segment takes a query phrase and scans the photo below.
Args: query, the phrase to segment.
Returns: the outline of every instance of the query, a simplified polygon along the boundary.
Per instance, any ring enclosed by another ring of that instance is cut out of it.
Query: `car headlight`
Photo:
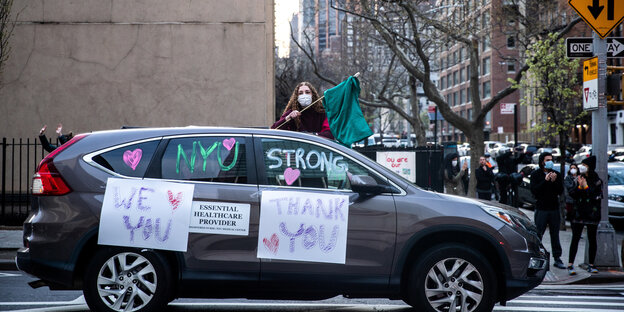
[[[615,194],[609,194],[608,197],[609,200],[612,200],[620,202],[624,202],[624,197],[623,195]]]
[[[498,207],[486,205],[480,205],[481,208],[486,212],[499,220],[512,227],[519,227],[531,232],[536,232],[535,226],[529,218],[521,212],[516,213],[508,210],[503,209]]]

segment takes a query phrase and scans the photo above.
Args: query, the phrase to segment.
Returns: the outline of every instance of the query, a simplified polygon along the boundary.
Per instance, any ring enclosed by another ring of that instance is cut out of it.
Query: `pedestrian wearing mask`
[[[465,161],[460,169],[457,153],[452,153],[446,156],[444,164],[444,183],[447,194],[458,195],[464,195],[464,190],[462,180],[467,174],[468,165]]]
[[[488,164],[485,156],[481,156],[479,160],[479,167],[475,170],[476,180],[477,182],[476,187],[476,191],[479,199],[491,200],[492,192],[492,184],[494,180],[494,174],[492,168]]]
[[[300,82],[293,92],[287,105],[280,119],[271,126],[271,130],[279,127],[279,129],[312,133],[330,139],[334,139],[330,129],[325,110],[321,101],[317,101],[319,98],[318,93],[314,87],[308,82]],[[314,106],[302,112],[303,109],[310,105]]]
[[[572,191],[578,187],[577,176],[578,178],[578,165],[574,164],[571,164],[567,174],[564,179],[564,190],[566,206],[565,205],[566,211],[566,219],[571,222],[571,218],[574,204],[574,199],[570,195],[570,191]]]
[[[562,250],[559,238],[560,222],[561,218],[559,208],[559,197],[563,192],[563,180],[558,172],[553,170],[554,164],[552,154],[547,152],[539,154],[539,168],[533,171],[530,179],[531,191],[536,199],[534,218],[540,240],[541,240],[546,229],[548,226],[551,239],[552,252],[554,259],[554,266],[561,269],[565,269],[566,267],[560,258],[562,254]]]
[[[571,214],[572,240],[570,246],[569,254],[568,273],[575,276],[576,272],[573,265],[584,226],[587,226],[587,236],[589,244],[588,266],[587,271],[591,273],[598,273],[598,270],[593,266],[596,255],[597,247],[597,228],[601,218],[602,181],[595,172],[596,160],[596,156],[590,156],[582,161],[582,164],[578,166],[579,173],[576,178],[577,187],[569,190],[570,196],[575,200]]]

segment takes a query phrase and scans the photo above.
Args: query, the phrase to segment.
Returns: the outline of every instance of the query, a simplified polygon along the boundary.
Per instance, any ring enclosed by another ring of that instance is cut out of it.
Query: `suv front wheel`
[[[413,265],[409,279],[408,290],[406,301],[420,311],[428,311],[432,312],[445,311],[479,312],[492,310],[496,300],[496,278],[489,262],[478,252],[466,246],[451,244],[429,248]]]
[[[168,271],[165,259],[153,251],[140,251],[136,249],[105,247],[98,250],[85,271],[83,290],[86,302],[93,311],[160,311],[167,303],[169,284],[171,280],[171,275]]]

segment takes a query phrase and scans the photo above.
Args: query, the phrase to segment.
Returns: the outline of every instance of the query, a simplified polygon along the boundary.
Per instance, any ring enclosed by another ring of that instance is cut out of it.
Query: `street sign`
[[[583,62],[583,110],[593,110],[598,108],[598,57],[593,57]]]
[[[624,19],[624,2],[620,0],[569,0],[569,4],[585,21],[588,25],[592,27],[602,40]]]
[[[568,58],[588,58],[593,56],[593,39],[589,37],[571,37],[566,39],[566,43],[567,49],[566,54]],[[624,58],[624,37],[611,37],[606,39],[607,41],[607,58]]]
[[[430,121],[437,121],[435,120],[443,121],[444,119],[444,118],[439,111],[436,110],[436,106],[428,106],[428,116]]]
[[[500,114],[514,114],[515,103],[500,103]]]

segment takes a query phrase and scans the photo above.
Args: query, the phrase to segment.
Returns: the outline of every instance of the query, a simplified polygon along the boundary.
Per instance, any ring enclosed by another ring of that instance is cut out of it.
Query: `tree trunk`
[[[470,152],[470,176],[468,190],[468,197],[476,198],[476,178],[475,171],[479,166],[479,160],[480,156],[484,155],[484,136],[483,127],[478,126],[473,123],[469,132],[465,134],[469,141],[471,149]]]
[[[420,106],[418,102],[416,81],[415,77],[410,75],[409,79],[410,91],[410,99],[409,103],[411,110],[412,119],[410,123],[414,131],[418,147],[419,146],[426,146],[426,129],[420,117]],[[412,140],[409,137],[408,140]]]

